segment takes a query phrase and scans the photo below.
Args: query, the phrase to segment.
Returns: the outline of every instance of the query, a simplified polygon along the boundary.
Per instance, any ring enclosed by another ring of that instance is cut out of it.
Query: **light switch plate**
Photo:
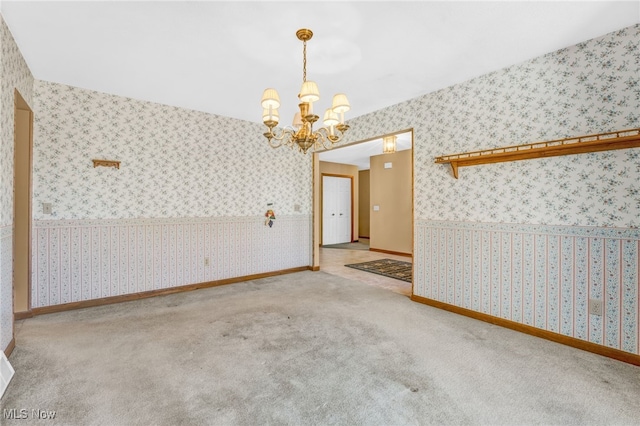
[[[380,206],[378,205],[374,205],[373,207],[373,211],[378,211],[380,210]]]
[[[52,204],[50,203],[42,203],[43,213],[44,214],[48,214],[48,215],[52,214]]]
[[[593,315],[602,316],[603,314],[603,301],[600,299],[591,298],[593,299],[589,299],[589,314]]]
[[[392,167],[392,162],[387,162],[385,163],[384,164],[384,168],[387,169],[391,169]]]

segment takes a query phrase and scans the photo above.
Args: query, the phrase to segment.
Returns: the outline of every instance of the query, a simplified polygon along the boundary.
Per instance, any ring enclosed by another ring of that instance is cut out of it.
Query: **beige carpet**
[[[2,420],[2,425],[63,425],[291,424],[392,425],[415,424],[637,424],[640,416],[640,368],[418,304],[401,295],[321,272],[301,273],[121,304],[37,317],[17,323],[17,347],[10,358],[17,372],[1,403],[1,409],[56,410],[55,420]]]

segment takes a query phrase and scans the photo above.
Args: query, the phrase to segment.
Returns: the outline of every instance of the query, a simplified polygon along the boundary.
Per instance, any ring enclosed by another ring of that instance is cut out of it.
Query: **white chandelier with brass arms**
[[[261,102],[263,109],[263,123],[268,127],[268,131],[264,133],[271,147],[275,148],[285,145],[291,147],[298,146],[299,150],[305,154],[312,146],[315,150],[321,147],[329,149],[342,139],[349,126],[344,123],[344,113],[350,110],[350,105],[345,94],[341,93],[334,95],[331,109],[327,109],[324,114],[323,121],[324,127],[314,131],[313,125],[320,118],[313,113],[313,103],[320,99],[318,87],[315,82],[306,80],[306,43],[314,36],[310,29],[301,29],[296,32],[297,38],[303,42],[303,84],[298,96],[300,100],[299,111],[295,115],[292,127],[278,128],[279,116],[278,110],[280,103],[278,92],[272,88],[265,89]]]

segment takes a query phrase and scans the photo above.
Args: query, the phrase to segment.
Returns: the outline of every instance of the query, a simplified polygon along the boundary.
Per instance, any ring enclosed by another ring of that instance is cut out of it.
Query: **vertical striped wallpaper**
[[[237,277],[311,265],[311,219],[309,215],[279,216],[271,229],[258,217],[237,217],[182,219],[131,219],[76,221],[34,221],[32,260],[32,308],[96,299]]]
[[[12,273],[13,269],[13,250],[12,246],[13,234],[13,226],[4,226],[0,228],[0,351],[4,351],[7,347],[13,338],[13,277]]]
[[[416,295],[635,354],[640,354],[640,329],[638,325],[640,314],[638,279],[640,272],[640,229],[498,224],[463,222],[426,221],[417,220],[414,251],[415,265],[414,290]],[[588,299],[601,299],[603,303],[603,316],[591,315],[588,310]]]

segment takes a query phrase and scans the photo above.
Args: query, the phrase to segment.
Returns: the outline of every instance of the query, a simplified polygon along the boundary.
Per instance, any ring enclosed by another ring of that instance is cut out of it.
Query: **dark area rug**
[[[344,265],[348,267],[373,273],[408,282],[412,282],[412,263],[390,259],[383,259],[355,264],[350,264]]]
[[[325,245],[321,246],[324,248],[337,249],[362,250],[369,250],[369,244],[360,242],[353,242],[351,243],[345,243],[329,245]]]

